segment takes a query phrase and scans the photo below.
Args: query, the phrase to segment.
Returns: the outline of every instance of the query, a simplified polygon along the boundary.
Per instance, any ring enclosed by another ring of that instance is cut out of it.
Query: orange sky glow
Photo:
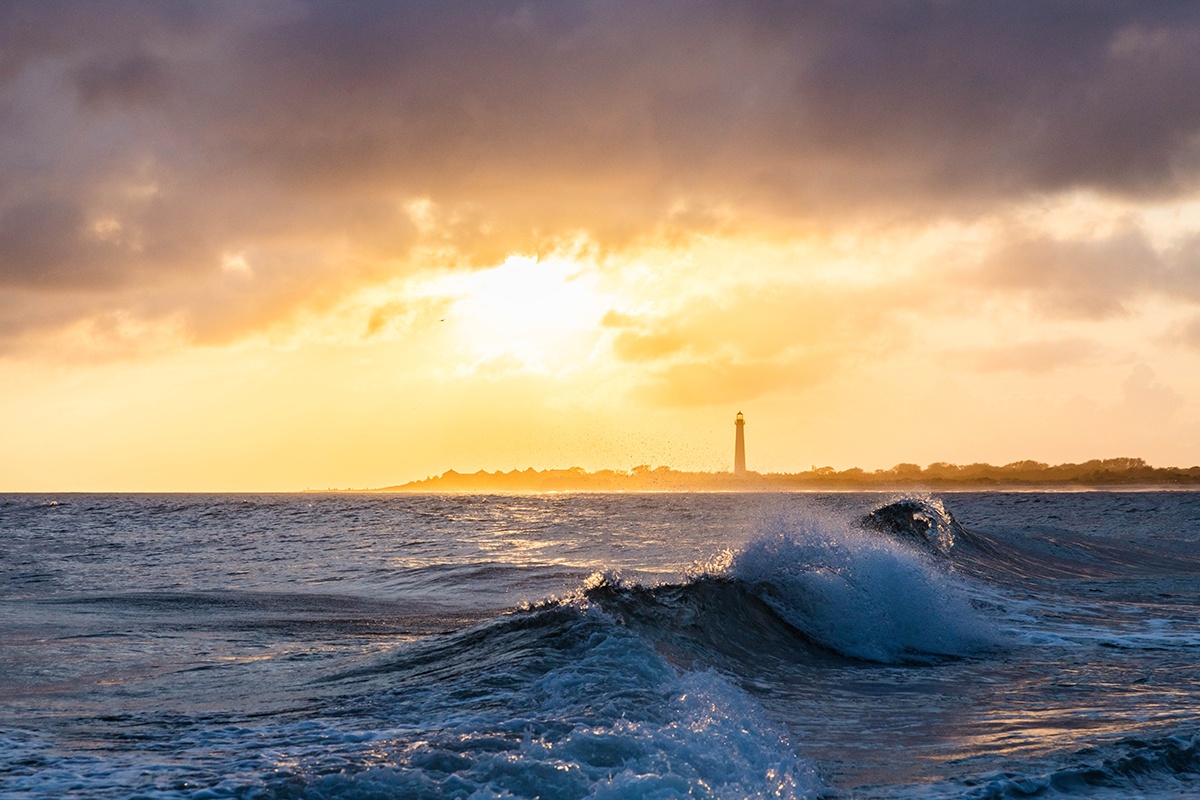
[[[348,3],[328,1],[17,3],[0,7],[0,491],[245,491],[388,486],[442,472],[554,467],[731,469],[735,412],[745,412],[749,469],[768,472],[951,462],[1073,461],[1131,455],[1161,466],[1200,464],[1200,92],[1200,11],[1186,4],[770,3]]]

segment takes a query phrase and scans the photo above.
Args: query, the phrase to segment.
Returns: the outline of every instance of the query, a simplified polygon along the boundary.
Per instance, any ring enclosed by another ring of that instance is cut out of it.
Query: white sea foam
[[[588,635],[567,661],[545,672],[526,686],[504,688],[509,668],[501,664],[472,678],[477,695],[468,705],[457,700],[463,686],[425,687],[398,697],[391,715],[398,723],[419,719],[425,729],[419,740],[400,745],[410,729],[407,724],[382,733],[374,746],[389,750],[388,739],[395,741],[398,749],[390,764],[359,772],[318,777],[304,782],[303,797],[354,798],[390,793],[397,796],[544,797],[624,799],[652,797],[763,798],[815,798],[826,792],[813,767],[796,753],[785,731],[768,720],[759,706],[726,678],[710,671],[676,673],[641,637],[616,625],[598,606],[578,602],[579,624]],[[562,630],[561,638],[570,640],[578,632]]]
[[[749,586],[787,620],[816,641],[844,655],[880,662],[898,662],[932,656],[967,656],[1001,642],[996,626],[971,605],[968,589],[962,580],[918,550],[879,534],[864,532],[831,518],[804,518],[779,522],[751,542],[735,558],[729,573]]]
[[[1200,776],[1196,739],[1200,496],[995,494],[947,498],[965,529],[950,549],[855,530],[850,522],[887,499],[853,495],[572,496],[551,498],[76,496],[44,509],[37,498],[0,499],[5,556],[0,565],[0,689],[0,797],[86,800],[340,797],[813,797],[833,785],[838,797],[945,799],[1023,794],[1161,798],[1192,796]],[[747,591],[755,593],[810,637],[867,661],[850,663],[816,654]],[[840,517],[754,526],[752,518],[815,508]],[[1000,654],[983,652],[999,626],[1014,645]],[[569,599],[502,613],[551,594]]]
[[[425,679],[425,667],[403,661],[407,648],[397,648],[394,664],[385,659],[369,684],[352,683],[372,710],[366,717],[336,715],[294,724],[189,725],[163,749],[95,749],[89,753],[67,752],[36,736],[16,733],[0,740],[0,759],[27,766],[0,780],[0,789],[34,797],[102,797],[193,798],[281,796],[290,798],[445,797],[642,798],[646,797],[769,798],[816,798],[826,792],[813,767],[796,752],[785,730],[769,720],[757,703],[726,678],[710,671],[677,672],[643,638],[619,625],[596,605],[577,600],[564,609],[532,610],[506,628],[503,620],[449,645],[475,667],[461,674]]]

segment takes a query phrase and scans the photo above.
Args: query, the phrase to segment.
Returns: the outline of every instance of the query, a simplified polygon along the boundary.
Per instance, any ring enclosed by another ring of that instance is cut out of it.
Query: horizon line
[[[718,480],[734,485],[748,484],[757,480],[776,481],[802,479],[820,484],[821,489],[836,484],[851,485],[859,483],[917,489],[924,481],[941,489],[974,483],[973,488],[985,488],[989,485],[1007,482],[1016,487],[1026,484],[1048,486],[1079,486],[1081,478],[1125,475],[1124,485],[1162,486],[1164,479],[1200,481],[1200,466],[1153,466],[1141,458],[1119,457],[1054,464],[1027,459],[998,465],[978,461],[963,465],[940,461],[923,466],[910,462],[901,462],[889,468],[870,470],[854,467],[838,470],[829,466],[813,467],[808,470],[765,472],[748,470],[740,474],[732,470],[680,470],[667,465],[638,464],[627,469],[603,468],[590,471],[582,467],[532,467],[461,472],[453,468],[404,482],[382,486],[340,486],[264,489],[108,489],[86,488],[0,490],[0,495],[107,494],[277,494],[343,492],[376,492],[415,488],[423,484],[456,479],[542,477],[634,481],[674,476],[681,479]],[[1070,470],[1092,472],[1076,475],[1053,475]],[[519,491],[540,491],[536,489],[515,489]],[[1004,475],[988,477],[989,472]]]

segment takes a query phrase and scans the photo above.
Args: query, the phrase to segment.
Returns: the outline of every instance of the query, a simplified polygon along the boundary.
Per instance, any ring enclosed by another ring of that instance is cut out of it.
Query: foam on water
[[[430,637],[366,659],[360,666],[320,681],[323,714],[298,722],[150,714],[118,721],[111,741],[63,748],[31,733],[10,730],[0,741],[0,760],[12,766],[0,780],[0,792],[36,797],[277,798],[455,797],[626,798],[657,797],[817,797],[824,791],[814,769],[799,756],[788,737],[740,688],[711,670],[679,671],[667,663],[643,637],[623,627],[594,603],[577,600],[517,612],[450,634]]]
[[[1045,796],[1200,797],[1197,724],[1200,497],[955,496],[947,500],[962,524],[933,498],[765,495],[639,497],[67,497],[57,507],[39,498],[0,499],[0,798],[454,798],[815,797],[830,794],[872,800]],[[890,507],[873,530],[863,514]]]
[[[495,713],[460,714],[443,729],[397,750],[387,765],[354,772],[291,781],[279,788],[281,797],[352,798],[381,796],[440,797],[643,798],[647,797],[778,798],[817,797],[823,792],[813,770],[792,752],[785,736],[768,723],[748,697],[711,671],[663,678],[660,702],[638,714],[610,712],[618,703],[603,702],[586,712],[578,706],[577,691],[599,691],[594,678],[569,670],[537,682],[533,691],[542,694],[541,716],[506,719]],[[659,665],[640,665],[654,673]]]
[[[813,769],[797,755],[787,737],[742,690],[712,671],[676,671],[641,637],[622,626],[595,604],[577,600],[519,612],[438,643],[415,646],[360,673],[373,683],[384,679],[395,688],[381,700],[377,713],[393,727],[375,745],[389,751],[387,766],[289,784],[303,797],[364,797],[383,789],[409,797],[478,796],[533,796],[553,798],[729,797],[815,797],[823,791]],[[428,671],[428,647],[450,645],[454,652],[439,654],[432,682],[413,680]],[[420,728],[419,739],[405,731]]]
[[[967,656],[1001,643],[996,626],[973,606],[961,579],[919,551],[887,537],[858,530],[837,519],[803,518],[782,522],[749,543],[734,559],[729,573],[745,583],[790,622],[814,640],[844,655],[885,663],[923,660],[931,656]]]

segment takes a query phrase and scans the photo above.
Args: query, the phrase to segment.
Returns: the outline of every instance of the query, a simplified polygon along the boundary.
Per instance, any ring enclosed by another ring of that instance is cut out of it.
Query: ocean
[[[1200,494],[1181,492],[997,492],[924,495],[856,494],[244,495],[0,495],[0,796],[27,798],[821,798],[1200,797]]]

